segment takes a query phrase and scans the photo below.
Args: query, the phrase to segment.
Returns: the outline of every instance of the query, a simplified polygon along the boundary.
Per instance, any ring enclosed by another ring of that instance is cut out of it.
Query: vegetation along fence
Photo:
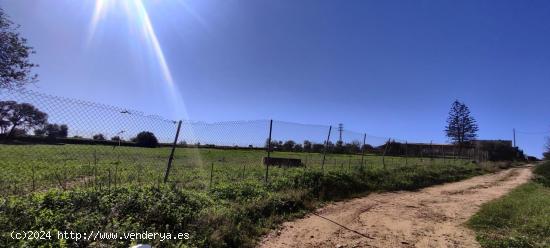
[[[315,170],[325,173],[333,172],[348,173],[358,170],[379,170],[404,166],[424,166],[488,160],[488,153],[473,146],[457,146],[450,144],[434,144],[430,142],[410,142],[389,137],[377,137],[364,133],[347,130],[342,126],[310,125],[272,120],[238,121],[211,123],[169,120],[136,111],[89,102],[57,97],[31,91],[1,91],[0,96],[0,164],[0,194],[5,196],[57,188],[65,190],[80,187],[90,187],[105,190],[126,185],[157,185],[168,183],[178,187],[206,190],[218,183],[245,180],[274,183],[310,170]]]

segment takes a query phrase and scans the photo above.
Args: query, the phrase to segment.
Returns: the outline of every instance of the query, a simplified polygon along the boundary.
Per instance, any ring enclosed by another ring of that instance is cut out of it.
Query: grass
[[[481,210],[469,220],[468,225],[476,231],[478,240],[483,247],[550,247],[550,161],[536,167],[534,180],[515,189],[505,197],[499,199],[483,205]]]
[[[360,155],[329,155],[324,170],[320,168],[321,154],[275,152],[273,156],[286,157],[298,157],[307,162],[308,167],[285,169],[271,166],[268,185],[263,180],[265,169],[259,162],[266,152],[251,150],[177,149],[173,172],[167,185],[159,183],[170,151],[166,148],[155,149],[73,145],[57,146],[36,145],[32,146],[1,146],[2,159],[0,165],[5,173],[0,176],[8,190],[4,190],[4,197],[0,199],[0,247],[29,246],[79,247],[92,246],[126,247],[133,242],[149,243],[159,247],[253,247],[261,235],[285,220],[303,215],[325,201],[347,198],[376,191],[415,189],[445,182],[455,181],[487,172],[489,168],[461,160],[452,160],[417,158],[386,157],[386,167],[382,163],[381,157],[372,155],[366,156],[365,168],[360,169]],[[50,231],[53,237],[57,231],[89,232],[93,230],[105,232],[166,232],[173,233],[186,232],[190,234],[190,240],[78,240],[15,240],[8,237],[12,230],[35,230]],[[210,184],[211,163],[214,167],[212,184]]]
[[[133,185],[145,186],[157,185],[162,181],[171,148],[160,148],[114,147],[99,145],[0,145],[0,168],[4,171],[0,176],[0,194],[5,196],[29,193],[33,191],[43,191],[51,188],[98,187]],[[182,188],[207,190],[210,185],[211,168],[213,163],[212,184],[245,180],[263,181],[265,177],[265,168],[261,163],[262,157],[267,156],[264,150],[230,150],[212,149],[178,148],[175,154],[174,162],[170,175],[170,181]],[[270,167],[269,176],[271,181],[308,171],[321,171],[322,154],[312,153],[274,152],[271,156],[280,157],[300,158],[308,166],[304,168],[283,169],[276,167]],[[360,169],[361,155],[327,154],[324,171],[350,171]],[[394,167],[438,164],[465,163],[460,160],[419,158],[385,157],[387,168]],[[370,169],[383,168],[382,157],[369,154],[364,159],[364,166]]]

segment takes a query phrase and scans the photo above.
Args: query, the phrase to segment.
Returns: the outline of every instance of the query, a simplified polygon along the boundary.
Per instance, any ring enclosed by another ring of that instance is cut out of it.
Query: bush
[[[535,180],[540,183],[548,187],[550,187],[550,162],[546,162],[546,163],[540,165],[536,167],[534,171],[535,175]]]
[[[153,148],[158,146],[159,144],[158,140],[152,132],[145,131],[141,131],[136,137],[131,140],[135,142],[136,142],[137,145],[142,147],[146,147]]]
[[[96,134],[92,136],[92,139],[95,140],[103,141],[107,139],[105,137],[104,135],[100,133],[101,134]]]

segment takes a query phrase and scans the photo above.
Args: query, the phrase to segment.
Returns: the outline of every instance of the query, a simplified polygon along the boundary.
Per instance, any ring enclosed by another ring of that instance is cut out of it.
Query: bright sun
[[[88,38],[88,43],[92,40],[100,22],[104,19],[108,12],[115,9],[123,9],[132,25],[136,25],[137,29],[140,30],[140,38],[148,48],[150,48],[153,53],[154,59],[158,65],[168,94],[172,101],[174,112],[178,117],[187,119],[187,114],[183,100],[178,91],[173,78],[162,48],[160,44],[156,33],[151,21],[147,10],[142,0],[95,0],[94,12],[92,18],[89,29]]]

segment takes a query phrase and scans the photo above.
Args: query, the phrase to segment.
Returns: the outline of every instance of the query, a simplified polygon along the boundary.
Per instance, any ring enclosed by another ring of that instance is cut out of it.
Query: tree
[[[477,136],[478,126],[474,118],[470,114],[470,110],[465,104],[455,100],[452,105],[447,121],[447,125],[445,129],[446,136],[454,143],[459,145],[459,150],[461,150],[464,144],[475,139]]]
[[[12,135],[14,137],[19,137],[27,135],[27,131],[25,129],[21,128],[17,128],[13,129],[11,136]]]
[[[14,136],[16,129],[20,129],[26,131],[31,128],[35,128],[40,127],[46,124],[47,122],[48,115],[38,109],[32,105],[28,103],[18,103],[14,101],[0,101],[0,133],[7,133],[8,137]]]
[[[9,20],[3,9],[0,8],[0,78],[0,89],[3,88],[7,89],[18,88],[36,81],[37,75],[32,73],[31,68],[38,66],[30,62],[29,56],[35,52],[32,47],[28,46],[26,39],[21,37],[18,31],[18,26]]]
[[[289,141],[284,142],[282,146],[283,151],[293,151],[293,149],[296,144],[297,143],[292,140],[287,140]]]
[[[362,149],[368,152],[369,151],[373,151],[375,149],[372,145],[368,144],[363,144],[365,145],[361,146],[361,150]]]
[[[34,130],[34,134],[35,136],[39,136],[41,137],[46,135],[46,131],[45,128],[39,128]]]
[[[317,153],[321,153],[325,149],[325,145],[324,144],[320,144],[315,143],[311,145],[313,146],[312,147],[311,151]]]
[[[283,141],[271,140],[271,142],[270,146],[272,151],[276,151],[281,149],[283,145]],[[266,139],[265,146],[265,148],[268,148],[269,146],[269,141],[270,140]]]
[[[304,140],[303,145],[303,151],[306,152],[311,152],[312,150],[312,142],[308,140]]]
[[[102,141],[106,140],[105,136],[103,134],[99,133],[100,134],[96,134],[92,136],[92,139],[95,140]]]
[[[143,132],[138,133],[136,137],[132,139],[132,141],[137,143],[138,146],[144,147],[148,147],[152,148],[157,147],[159,143],[158,140],[152,132],[145,131],[141,131]]]
[[[0,134],[2,134],[7,133],[9,129],[10,123],[8,119],[10,115],[11,114],[15,104],[18,104],[14,101],[0,101]]]
[[[58,137],[64,138],[68,137],[68,125],[64,124],[60,124],[62,125],[59,125],[59,130],[58,135],[59,135]]]
[[[330,141],[326,142],[326,150],[329,151],[334,151],[335,145],[335,144]]]
[[[334,148],[334,152],[337,153],[343,153],[344,151],[344,145],[343,141],[339,140],[338,140],[335,145]]]
[[[46,124],[44,128],[40,129],[35,129],[33,133],[37,136],[46,136],[49,138],[66,138],[68,135],[68,126],[65,124],[60,124],[62,125],[56,124]]]
[[[347,143],[345,148],[347,153],[356,153],[360,152],[361,143],[359,141],[355,140],[351,142],[353,143]]]
[[[113,136],[111,139],[111,141],[117,141],[118,142],[124,140],[119,136]]]

